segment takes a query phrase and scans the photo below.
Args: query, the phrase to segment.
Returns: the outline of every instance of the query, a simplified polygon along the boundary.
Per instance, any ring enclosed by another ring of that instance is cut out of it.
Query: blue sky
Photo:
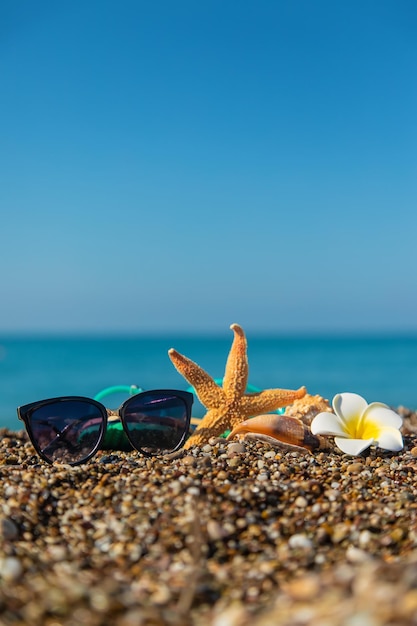
[[[414,1],[244,1],[99,0],[62,2],[3,0],[0,6],[0,215],[0,332],[227,332],[232,321],[258,332],[417,331],[417,6]]]

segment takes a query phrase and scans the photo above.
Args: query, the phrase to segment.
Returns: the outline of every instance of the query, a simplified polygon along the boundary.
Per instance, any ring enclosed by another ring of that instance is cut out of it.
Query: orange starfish
[[[173,349],[168,350],[169,357],[178,371],[194,388],[199,399],[208,410],[197,429],[187,441],[184,447],[189,448],[194,445],[201,445],[206,442],[212,437],[221,435],[226,429],[231,429],[249,417],[272,411],[289,404],[305,395],[306,391],[304,386],[297,390],[269,389],[257,393],[245,394],[248,378],[247,342],[243,329],[237,324],[232,324],[230,328],[234,331],[234,338],[227,361],[222,388],[197,364]]]

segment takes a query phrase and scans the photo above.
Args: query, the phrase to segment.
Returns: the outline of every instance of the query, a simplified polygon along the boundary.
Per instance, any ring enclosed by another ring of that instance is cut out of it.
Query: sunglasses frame
[[[49,464],[56,462],[46,456],[42,451],[36,441],[31,424],[31,417],[34,411],[50,404],[69,402],[84,402],[94,406],[99,409],[102,417],[101,430],[99,437],[93,449],[86,456],[79,460],[65,463],[73,466],[80,465],[86,463],[99,451],[104,439],[106,433],[109,420],[109,412],[111,418],[118,418],[129,441],[133,449],[148,457],[159,456],[145,451],[134,444],[130,435],[125,419],[125,409],[131,403],[138,400],[142,396],[151,394],[170,395],[177,397],[184,401],[186,412],[186,421],[184,427],[184,433],[176,446],[169,453],[177,451],[184,443],[189,432],[191,420],[191,411],[194,399],[193,393],[187,391],[168,389],[159,389],[155,390],[147,390],[133,395],[127,399],[115,410],[108,409],[100,402],[94,399],[82,396],[64,396],[37,401],[18,407],[17,412],[18,417],[24,424],[30,440],[35,450],[39,457]]]

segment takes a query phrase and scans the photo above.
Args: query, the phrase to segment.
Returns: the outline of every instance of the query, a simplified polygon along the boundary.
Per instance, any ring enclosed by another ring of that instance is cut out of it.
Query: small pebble
[[[16,465],[19,463],[19,459],[17,456],[13,455],[10,455],[5,459],[5,463],[8,465]]]
[[[292,535],[289,539],[288,543],[291,548],[296,549],[301,549],[310,550],[313,546],[312,541],[304,534],[301,533],[299,534]]]
[[[398,528],[394,528],[390,533],[390,536],[394,543],[397,543],[403,539],[404,535],[405,534],[403,529],[400,527],[396,527]]]
[[[181,459],[183,464],[187,466],[195,466],[197,462],[195,457],[191,456],[192,455],[189,455],[185,456]]]
[[[6,518],[0,519],[0,533],[4,540],[9,541],[16,539],[18,537],[19,531],[16,525],[13,520]]]
[[[349,563],[362,563],[369,560],[369,555],[363,550],[351,545],[347,548],[346,553],[346,558]]]
[[[304,509],[308,504],[308,502],[305,497],[301,496],[298,496],[295,500],[294,505],[299,508]]]
[[[359,462],[355,462],[348,465],[347,470],[348,473],[357,473],[361,472],[364,468],[364,464]]]
[[[12,557],[5,557],[0,559],[0,579],[2,579],[7,583],[17,581],[21,576],[23,572],[23,568],[18,558]]]
[[[230,456],[234,454],[240,454],[244,453],[246,448],[245,447],[242,443],[237,442],[233,442],[228,445],[227,450],[228,455]]]
[[[228,534],[217,520],[210,519],[207,523],[207,532],[210,539],[216,541],[224,538]]]
[[[345,523],[341,522],[343,523],[336,524],[333,528],[331,538],[333,543],[339,543],[348,537],[350,533],[351,529],[349,525]]]
[[[285,587],[285,591],[292,599],[300,601],[314,601],[317,597],[319,593],[319,581],[317,577],[312,575],[308,575],[298,578],[296,578],[287,585]]]
[[[360,533],[359,538],[359,544],[360,548],[367,547],[370,542],[372,537],[371,533],[368,530],[364,530]]]

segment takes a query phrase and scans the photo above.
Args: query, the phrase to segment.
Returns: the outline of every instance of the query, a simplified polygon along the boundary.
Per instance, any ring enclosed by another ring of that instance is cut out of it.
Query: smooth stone
[[[301,533],[292,535],[289,539],[288,542],[289,547],[293,549],[298,549],[311,550],[313,546],[312,542],[304,533]]]
[[[19,560],[15,557],[6,557],[1,559],[0,560],[0,578],[7,582],[11,582],[16,581],[20,578],[23,572],[23,568]]]
[[[18,529],[16,525],[12,520],[7,518],[3,518],[0,522],[0,532],[4,540],[8,541],[16,539],[18,537],[19,533]]]
[[[228,456],[230,456],[234,454],[239,454],[244,453],[246,449],[244,445],[240,443],[236,442],[234,443],[229,444],[227,450]]]

